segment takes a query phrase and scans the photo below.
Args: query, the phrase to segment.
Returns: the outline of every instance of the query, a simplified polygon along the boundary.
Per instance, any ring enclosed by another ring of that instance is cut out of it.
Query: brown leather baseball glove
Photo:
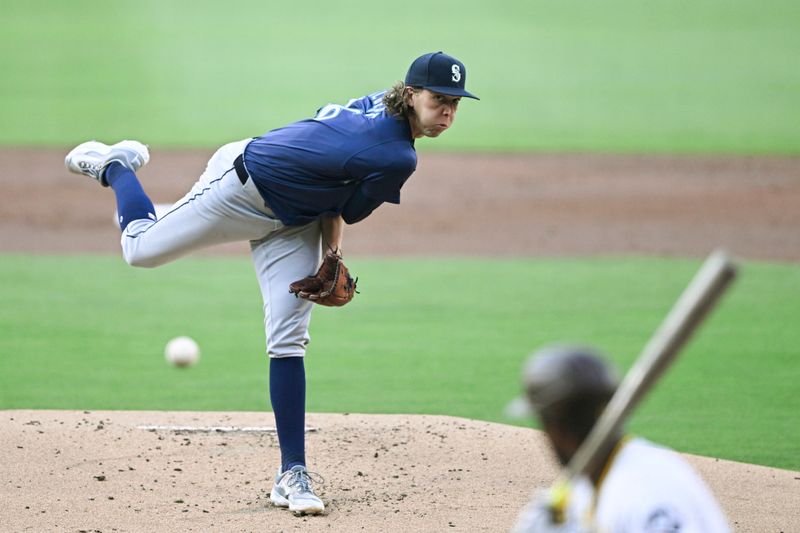
[[[324,306],[342,306],[350,302],[356,293],[357,280],[352,278],[339,253],[330,251],[325,254],[322,264],[316,274],[294,282],[290,284],[289,291],[299,297]]]

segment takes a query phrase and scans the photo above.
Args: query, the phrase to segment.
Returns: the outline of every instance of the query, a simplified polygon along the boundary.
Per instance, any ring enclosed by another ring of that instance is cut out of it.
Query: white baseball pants
[[[265,204],[252,179],[242,184],[233,167],[233,162],[243,151],[250,139],[245,139],[221,147],[210,159],[205,171],[187,194],[157,221],[145,219],[132,221],[122,234],[121,241],[124,259],[132,266],[155,267],[207,246],[244,240],[250,241],[252,257],[263,297],[264,319],[268,353],[270,357],[303,357],[309,340],[308,328],[313,304],[291,294],[288,289],[290,283],[315,272],[321,261],[321,231],[319,221],[297,227],[284,226]]]

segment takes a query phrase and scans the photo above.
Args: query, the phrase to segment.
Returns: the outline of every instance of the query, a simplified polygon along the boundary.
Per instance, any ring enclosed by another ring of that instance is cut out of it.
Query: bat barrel
[[[618,432],[627,417],[668,367],[710,311],[736,275],[736,267],[723,250],[717,250],[710,255],[678,300],[628,372],[590,433],[562,473],[562,477],[567,479],[590,472],[595,468],[609,442]]]

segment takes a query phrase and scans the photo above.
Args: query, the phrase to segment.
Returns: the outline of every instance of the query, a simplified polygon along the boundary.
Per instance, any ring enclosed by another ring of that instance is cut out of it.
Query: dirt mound
[[[533,488],[548,486],[557,472],[543,435],[535,430],[443,416],[309,414],[307,443],[312,469],[325,477],[319,491],[328,507],[324,516],[299,518],[268,503],[268,493],[280,455],[270,413],[4,411],[0,413],[3,461],[1,467],[2,531],[279,531],[302,530],[341,532],[366,531],[507,531]],[[799,473],[692,456],[687,456],[717,494],[737,532],[797,531],[800,521],[800,507],[797,503]]]

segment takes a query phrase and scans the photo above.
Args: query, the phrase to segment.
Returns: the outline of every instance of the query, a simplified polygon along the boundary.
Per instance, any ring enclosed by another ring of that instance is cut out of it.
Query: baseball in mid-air
[[[185,336],[180,336],[172,339],[166,345],[164,354],[167,361],[173,365],[179,367],[188,367],[197,363],[200,356],[200,350],[198,344],[192,338]]]

